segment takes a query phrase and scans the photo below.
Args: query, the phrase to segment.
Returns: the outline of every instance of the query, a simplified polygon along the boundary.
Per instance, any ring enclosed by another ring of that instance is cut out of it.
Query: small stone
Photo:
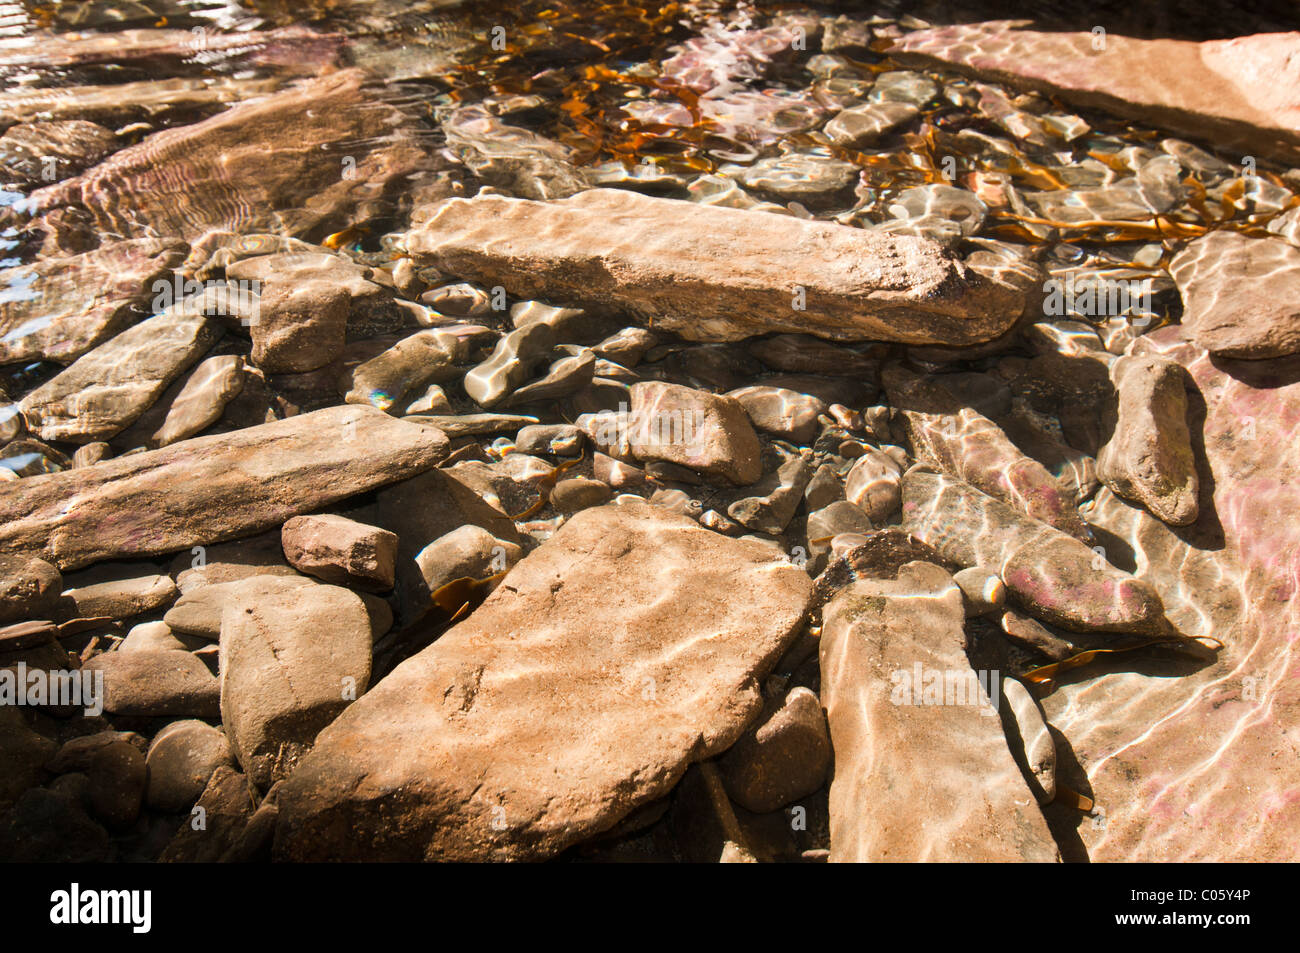
[[[756,385],[731,391],[726,395],[740,402],[756,428],[802,445],[811,443],[819,431],[818,417],[827,412],[827,405],[818,398],[782,388]]]
[[[862,509],[875,525],[885,525],[900,507],[902,498],[902,468],[893,457],[879,449],[869,448],[865,454],[856,460],[845,478],[845,498]]]
[[[432,289],[420,296],[420,301],[441,313],[461,317],[479,317],[492,313],[492,297],[482,289],[467,283],[456,283]]]
[[[461,372],[455,365],[467,355],[466,338],[446,330],[428,329],[408,336],[378,355],[352,369],[345,396],[346,403],[371,405],[383,410],[404,406],[431,383],[445,382],[458,377]]]
[[[515,439],[515,447],[520,453],[533,454],[540,453],[566,457],[572,457],[581,455],[585,435],[575,426],[567,424],[559,425],[529,425],[520,429]]]
[[[616,489],[622,489],[639,486],[645,483],[646,475],[643,470],[632,465],[615,459],[602,453],[593,453],[592,470],[594,478]]]
[[[839,475],[829,463],[824,463],[815,470],[803,492],[803,497],[809,513],[830,505],[838,500],[844,499],[844,486],[840,481]]]
[[[760,814],[775,811],[812,793],[823,785],[831,760],[831,746],[824,713],[817,695],[805,687],[797,687],[786,696],[782,705],[745,733],[719,761],[720,772],[728,794],[745,809]]]
[[[1039,804],[1048,804],[1056,797],[1056,756],[1055,745],[1038,702],[1024,685],[1012,678],[1003,678],[1002,691],[1006,706],[1002,714],[1011,750]]]
[[[542,321],[511,332],[500,339],[489,358],[469,371],[464,378],[465,391],[479,406],[490,409],[500,403],[527,380],[535,367],[549,353],[555,342],[555,335],[552,327]]]
[[[676,385],[657,382],[642,382],[632,386],[628,440],[633,454],[641,461],[659,461],[678,464],[711,476],[719,476],[737,485],[752,484],[762,475],[762,464],[758,439],[742,405],[735,400]]]
[[[598,358],[614,362],[628,368],[636,367],[647,351],[658,343],[659,339],[654,333],[644,328],[629,327],[621,330],[594,345],[592,349]]]
[[[517,543],[497,537],[484,528],[474,525],[464,525],[434,540],[419,552],[415,559],[429,592],[435,592],[455,579],[468,578],[479,580],[506,571],[523,556],[522,549]]]
[[[63,588],[62,576],[56,568],[43,560],[31,556],[0,554],[0,624],[48,616],[54,612]]]
[[[565,513],[573,513],[589,507],[602,505],[611,499],[612,494],[609,486],[600,481],[582,478],[572,478],[559,481],[551,492],[551,503],[558,510]]]
[[[244,384],[244,361],[239,355],[219,355],[204,360],[192,371],[172,403],[161,426],[151,437],[152,446],[163,447],[198,434],[220,419],[227,404],[239,394]]]
[[[220,766],[233,768],[235,764],[224,732],[202,721],[186,720],[171,723],[156,735],[147,753],[148,781],[145,796],[146,802],[151,809],[167,812],[188,810],[201,796],[213,773]]]
[[[976,617],[990,614],[1002,608],[1006,601],[1006,588],[997,573],[984,567],[972,566],[955,573],[953,578],[962,591],[967,617]]]
[[[253,344],[250,359],[254,365],[269,373],[299,373],[322,368],[343,355],[350,304],[348,292],[322,281],[313,280],[302,285],[278,283],[261,295],[258,316],[248,324]]]
[[[756,494],[742,498],[730,504],[727,509],[728,516],[750,529],[775,535],[781,533],[792,519],[813,472],[813,453],[806,449],[794,454],[774,446],[777,465],[752,487]]]
[[[843,110],[828,122],[824,129],[827,136],[838,146],[857,149],[875,145],[882,137],[911,122],[921,114],[916,106],[903,102],[887,101],[857,106]]]
[[[375,591],[391,590],[395,579],[395,563],[398,541],[396,534],[335,515],[320,514],[295,517],[284,524],[281,535],[286,558],[290,564],[300,571],[329,583]]]

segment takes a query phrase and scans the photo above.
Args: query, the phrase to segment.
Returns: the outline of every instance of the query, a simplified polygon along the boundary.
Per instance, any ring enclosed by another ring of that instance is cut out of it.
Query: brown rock
[[[369,687],[372,640],[370,620],[360,597],[338,586],[313,585],[266,593],[253,579],[238,584],[225,604],[220,631],[221,716],[233,750],[250,781],[262,790],[289,774],[323,727]]]
[[[48,616],[54,611],[63,588],[62,577],[58,570],[45,561],[32,556],[18,555],[0,555],[0,624]]]
[[[820,650],[823,692],[835,754],[835,772],[830,788],[831,860],[843,862],[920,861],[1059,861],[1057,846],[1007,746],[1001,725],[989,703],[988,682],[998,698],[1001,679],[986,672],[981,684],[964,651],[962,592],[942,568],[919,561],[903,567],[896,580],[862,579],[841,591],[825,608]],[[925,693],[938,683],[938,699]]]
[[[352,586],[373,591],[391,589],[394,583],[398,537],[394,533],[335,515],[320,514],[296,517],[286,522],[282,530],[282,540],[287,561],[300,571],[336,585]]]
[[[34,297],[0,303],[0,364],[43,358],[69,364],[147,314],[147,304],[154,294],[154,282],[166,278],[187,253],[184,242],[142,238],[102,244],[99,248],[75,256],[43,258],[31,265],[5,270],[5,283],[15,287],[30,286]]]
[[[32,552],[67,570],[105,558],[159,554],[253,534],[282,524],[291,517],[426,470],[446,456],[447,440],[436,430],[395,420],[377,409],[348,406],[331,408],[226,434],[195,438],[163,449],[120,457],[89,468],[33,477],[0,486],[0,553]]]
[[[728,793],[741,806],[756,813],[768,813],[807,796],[822,786],[831,762],[831,746],[824,713],[817,695],[807,688],[797,687],[786,696],[783,703],[742,736],[720,761],[721,774]]]
[[[1214,231],[1188,244],[1170,263],[1170,270],[1184,302],[1183,323],[1187,336],[1203,349],[1228,357],[1262,359],[1300,353],[1300,248],[1275,238],[1249,238],[1234,231]]]
[[[1048,33],[1008,28],[1017,24],[1006,21],[957,25],[910,32],[890,48],[889,55],[904,63],[941,64],[970,75],[1033,90],[1082,107],[1103,109],[1121,116],[1212,141],[1245,154],[1271,156],[1293,163],[1300,159],[1300,114],[1295,91],[1300,88],[1300,70],[1296,56],[1300,33],[1260,34],[1199,43],[1170,39],[1142,40],[1107,33],[1099,49],[1093,32]]]
[[[94,754],[89,763],[87,801],[90,813],[111,828],[124,828],[134,823],[141,809],[147,778],[146,759],[134,745],[119,741],[106,745]]]
[[[1151,513],[1172,526],[1193,524],[1198,514],[1199,483],[1187,420],[1186,374],[1177,363],[1157,356],[1133,356],[1119,358],[1110,370],[1118,393],[1118,411],[1114,434],[1097,456],[1097,476],[1118,495],[1146,506]]]
[[[762,475],[762,465],[759,442],[743,406],[735,400],[677,385],[658,382],[640,382],[631,387],[631,415],[627,422],[627,437],[633,454],[641,461],[661,461],[681,465],[711,476],[719,476],[737,485],[752,484]]]
[[[614,825],[635,808],[666,795],[689,765],[729,748],[761,705],[756,684],[788,645],[801,622],[811,582],[767,546],[721,537],[656,507],[628,502],[583,511],[520,563],[474,614],[395,670],[330,726],[282,789],[275,849],[279,858],[466,859],[546,857]]]
[[[200,798],[213,773],[220,767],[234,767],[234,761],[224,731],[201,721],[188,720],[171,723],[157,734],[150,745],[147,756],[148,778],[145,799],[151,809],[167,812],[187,810]]]
[[[618,305],[633,315],[695,340],[736,340],[771,331],[797,331],[831,338],[889,340],[918,344],[968,344],[994,339],[1012,325],[1022,306],[1018,296],[968,271],[960,262],[926,240],[883,236],[861,229],[651,197],[620,190],[595,189],[556,202],[535,202],[494,196],[441,201],[407,238],[415,260],[490,286],[501,285],[520,297],[603,306]],[[801,289],[803,310],[794,307]]]
[[[153,717],[214,718],[219,714],[220,689],[218,681],[199,658],[189,652],[172,650],[106,652],[93,658],[83,666],[82,672],[102,672],[104,680],[104,709],[111,714]]]

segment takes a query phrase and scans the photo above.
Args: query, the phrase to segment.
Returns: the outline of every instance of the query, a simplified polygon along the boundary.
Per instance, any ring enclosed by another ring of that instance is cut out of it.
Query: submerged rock
[[[1121,496],[1146,506],[1149,511],[1170,525],[1181,526],[1193,523],[1198,515],[1199,480],[1188,427],[1184,370],[1175,362],[1156,356],[1120,357],[1111,370],[1118,394],[1118,412],[1113,436],[1097,455],[1097,472],[1099,479]]]
[[[955,259],[923,240],[880,236],[864,230],[600,189],[557,202],[541,203],[490,196],[442,201],[407,238],[414,259],[488,286],[501,285],[518,296],[565,302],[617,305],[631,315],[694,340],[728,341],[771,331],[795,331],[833,338],[888,340],[919,344],[969,344],[994,339],[1010,327],[1023,305],[1019,295],[973,273]]]
[[[154,284],[166,278],[188,251],[184,242],[151,238],[110,242],[79,255],[42,258],[33,264],[5,270],[3,280],[10,290],[0,302],[0,364],[36,359],[70,363],[148,314],[148,304],[158,292]]]
[[[1081,631],[1159,633],[1169,630],[1159,595],[1149,585],[1111,566],[1102,556],[1077,539],[1017,511],[961,481],[948,478],[922,467],[914,467],[903,476],[903,528],[962,567],[983,566],[996,570],[1012,594],[1035,615],[1062,627]]]
[[[583,511],[517,566],[475,613],[389,675],[327,728],[281,790],[274,852],[282,859],[523,859],[548,857],[613,825],[633,810],[667,794],[692,762],[718,755],[735,741],[761,706],[757,684],[787,647],[802,620],[811,582],[764,545],[727,539],[656,507],[628,502]]]
[[[1058,861],[1058,849],[1008,747],[991,701],[1001,695],[997,673],[975,673],[964,653],[964,614],[962,592],[943,569],[925,562],[912,562],[900,568],[895,579],[862,579],[847,586],[826,605],[820,647],[822,687],[836,765],[830,788],[830,860],[844,862],[927,861]]]

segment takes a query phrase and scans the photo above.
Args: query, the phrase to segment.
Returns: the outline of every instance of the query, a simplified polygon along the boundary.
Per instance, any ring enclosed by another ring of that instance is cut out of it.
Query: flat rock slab
[[[405,130],[410,120],[396,108],[375,100],[362,88],[363,74],[357,70],[340,70],[233,107],[196,123],[161,130],[118,152],[81,175],[31,193],[27,202],[37,214],[65,206],[84,206],[99,231],[133,237],[159,233],[195,241],[209,231],[260,232],[299,235],[382,191],[384,185],[427,164],[424,154]]]
[[[221,336],[221,327],[215,319],[205,316],[203,305],[209,298],[196,296],[182,301],[106,341],[25,397],[19,405],[28,427],[44,439],[86,443],[113,437],[148,410],[169,386]]]
[[[517,566],[474,614],[386,677],[327,728],[281,790],[275,852],[283,859],[489,860],[545,858],[612,826],[634,809],[666,795],[691,763],[715,756],[732,745],[761,707],[759,683],[801,626],[812,585],[808,577],[760,543],[728,539],[649,504],[625,503],[583,511]]]
[[[823,700],[828,716],[836,763],[829,796],[831,861],[1050,862],[1059,860],[1058,850],[1035,799],[1011,753],[1000,721],[987,698],[1000,696],[1000,677],[986,672],[981,683],[964,652],[964,608],[960,589],[941,567],[915,561],[901,568],[897,579],[861,579],[840,592],[825,607],[820,649]],[[937,674],[938,698],[925,692]]]
[[[919,344],[967,345],[995,339],[1012,325],[1024,304],[1018,294],[973,272],[935,244],[922,239],[879,235],[863,229],[646,196],[622,190],[596,189],[550,203],[493,196],[442,201],[407,238],[413,259],[489,287],[500,285],[518,296],[566,304],[614,305],[654,327],[674,331],[692,340],[733,341],[778,330],[849,340],[883,340]]]
[[[39,359],[70,363],[144,315],[135,308],[147,305],[155,281],[169,277],[172,269],[182,261],[188,249],[184,242],[143,238],[109,243],[80,255],[45,259],[3,272],[4,283],[13,290],[0,305],[0,364]]]
[[[905,63],[942,64],[977,77],[1042,92],[1079,106],[1097,108],[1239,149],[1243,155],[1266,155],[1293,163],[1300,159],[1300,33],[1259,34],[1201,43],[1166,39],[1142,40],[1107,33],[1099,50],[1093,32],[1047,33],[1013,29],[1009,20],[913,31],[889,48],[889,55]]]
[[[0,553],[32,553],[66,571],[104,559],[161,554],[250,535],[281,525],[292,517],[429,470],[447,455],[448,441],[437,429],[403,422],[371,407],[340,406],[240,430],[183,441],[162,449],[116,458],[90,467],[37,476],[0,485]]]
[[[1300,249],[1280,239],[1248,237],[1234,232],[1221,231],[1211,233],[1190,243],[1170,262],[1170,271],[1185,305],[1182,323],[1188,337],[1205,350],[1230,358],[1265,359],[1300,353]]]

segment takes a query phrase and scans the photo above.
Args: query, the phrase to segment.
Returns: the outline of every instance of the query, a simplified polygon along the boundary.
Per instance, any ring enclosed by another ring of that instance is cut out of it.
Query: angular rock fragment
[[[529,377],[536,366],[550,352],[556,337],[550,325],[539,321],[513,331],[501,338],[489,358],[468,372],[463,380],[466,393],[483,408],[491,408],[502,402]]]
[[[727,515],[749,529],[774,535],[783,532],[803,498],[803,494],[814,468],[813,452],[805,449],[793,454],[775,445],[769,457],[775,464],[770,473],[751,487],[755,494],[732,502],[727,508]]]
[[[318,514],[291,518],[282,529],[282,540],[288,562],[299,570],[331,584],[381,591],[393,587],[398,537],[394,533],[335,515]]]
[[[583,511],[514,568],[505,582],[472,615],[389,675],[327,728],[282,789],[274,852],[281,858],[518,859],[546,857],[610,827],[636,808],[666,795],[690,764],[729,748],[761,706],[756,684],[785,649],[801,623],[811,582],[765,545],[726,539],[659,508],[636,502]]]
[[[1059,860],[1058,849],[1009,749],[1001,725],[989,703],[1000,695],[1000,678],[994,673],[975,673],[964,653],[964,612],[961,592],[944,569],[915,561],[901,568],[896,579],[861,579],[840,592],[826,605],[820,647],[822,690],[836,759],[830,790],[831,860],[840,862],[923,861],[982,861],[1051,862]],[[944,805],[942,810],[924,810],[925,804]]]
[[[444,331],[429,329],[406,337],[370,360],[363,362],[352,370],[345,397],[347,403],[369,405],[385,410],[395,407],[402,407],[426,385],[453,380],[462,373],[455,365],[467,355],[466,341],[458,335]]]
[[[64,569],[78,568],[101,559],[160,554],[259,533],[297,515],[428,470],[447,455],[447,440],[437,430],[397,421],[377,409],[343,405],[226,434],[195,438],[155,451],[124,456],[87,468],[34,477],[0,486],[0,553],[30,552]]]
[[[1110,371],[1118,394],[1118,411],[1113,435],[1097,456],[1097,472],[1099,479],[1123,498],[1137,502],[1171,526],[1184,526],[1195,522],[1199,511],[1199,483],[1187,420],[1186,374],[1178,364],[1161,356],[1122,356]]]
[[[372,626],[361,598],[338,586],[315,585],[266,594],[251,580],[238,584],[223,608],[220,645],[221,716],[233,750],[249,779],[262,790],[289,775],[321,729],[368,688],[371,671]]]
[[[1012,325],[1023,304],[1019,295],[969,272],[961,263],[924,240],[881,236],[859,229],[642,196],[619,190],[596,189],[557,202],[543,203],[493,197],[446,201],[435,207],[423,224],[408,235],[408,247],[416,260],[526,298],[617,306],[640,319],[695,340],[733,341],[773,330],[810,333],[829,338],[887,340],[919,344],[970,344],[995,339]]]
[[[631,405],[626,437],[633,455],[641,461],[661,461],[686,467],[708,475],[721,477],[737,485],[753,484],[762,474],[759,442],[743,406],[736,400],[677,385],[657,382],[640,382],[631,387]]]
[[[810,444],[821,428],[817,417],[827,412],[827,405],[818,398],[786,389],[761,385],[753,385],[732,391],[725,395],[740,402],[756,428],[802,445]]]
[[[61,574],[56,568],[43,560],[29,555],[0,555],[0,625],[48,616],[55,610],[63,585]]]
[[[720,760],[720,771],[728,794],[747,810],[759,813],[775,811],[812,793],[823,785],[831,760],[830,739],[820,701],[815,693],[806,688],[796,687],[770,715],[748,731]]]
[[[1075,631],[1165,633],[1169,630],[1160,596],[1147,584],[1110,565],[1099,553],[1059,530],[1024,515],[961,481],[950,479],[923,467],[913,467],[903,477],[903,528],[962,567],[983,566],[996,571],[1016,599],[1038,617]]]

